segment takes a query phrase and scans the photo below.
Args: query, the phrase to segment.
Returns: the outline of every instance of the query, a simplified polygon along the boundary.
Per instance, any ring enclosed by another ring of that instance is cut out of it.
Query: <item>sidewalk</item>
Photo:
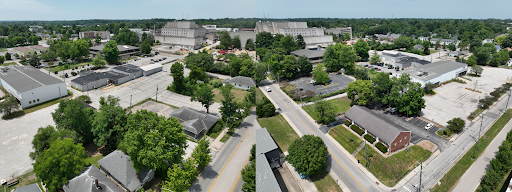
[[[508,132],[512,131],[512,121],[509,121],[505,126],[499,133],[491,142],[486,149],[482,154],[472,165],[465,173],[461,178],[457,184],[453,191],[474,191],[478,187],[480,183],[480,179],[482,178],[486,171],[490,161],[492,159],[495,157],[499,149],[499,147],[506,138]]]
[[[338,98],[345,97],[347,96],[347,93],[342,93],[344,94],[340,94],[333,96],[322,99],[324,101],[326,101]],[[307,102],[309,103],[304,103],[303,106],[314,104],[316,102]]]

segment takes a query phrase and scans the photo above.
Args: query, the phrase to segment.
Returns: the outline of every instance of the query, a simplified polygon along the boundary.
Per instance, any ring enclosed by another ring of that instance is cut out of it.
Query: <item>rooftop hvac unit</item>
[[[122,46],[127,49],[130,47],[126,46]]]

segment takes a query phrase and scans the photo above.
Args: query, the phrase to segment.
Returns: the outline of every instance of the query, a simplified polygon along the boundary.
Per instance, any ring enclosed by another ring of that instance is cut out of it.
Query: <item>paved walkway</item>
[[[465,173],[461,178],[456,186],[453,191],[475,191],[479,184],[480,184],[480,180],[483,176],[490,165],[490,160],[495,157],[499,149],[499,147],[506,138],[508,132],[512,131],[512,121],[509,121],[506,125],[488,146],[482,154]]]
[[[347,93],[342,93],[344,94],[340,94],[333,96],[322,99],[324,101],[326,101],[338,98],[345,97],[347,96]],[[314,104],[316,102],[309,102],[302,105],[302,106]]]

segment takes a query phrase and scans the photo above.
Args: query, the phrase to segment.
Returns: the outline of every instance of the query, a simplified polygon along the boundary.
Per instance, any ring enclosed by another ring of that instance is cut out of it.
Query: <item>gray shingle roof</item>
[[[353,105],[344,115],[349,119],[353,121],[362,128],[366,129],[373,135],[377,137],[384,142],[388,144],[392,143],[397,136],[402,132],[410,132],[405,129],[399,125],[393,122],[386,119],[383,119],[379,117],[373,112],[367,108],[363,106]]]
[[[55,77],[49,75],[33,67],[29,66],[11,66],[7,67],[0,67],[0,79],[2,79],[8,84],[21,93],[30,90],[43,86],[63,83],[65,82]]]
[[[220,118],[216,116],[209,114],[197,111],[184,106],[183,106],[170,114],[171,116],[176,118],[181,121],[184,129],[197,135],[198,134],[202,131],[204,130],[208,131]]]
[[[460,70],[460,72],[465,71],[463,70],[468,70],[467,64],[457,62],[449,61],[440,61],[429,64],[415,67],[410,70],[405,71],[403,72],[408,74],[413,78],[418,79],[424,81],[432,79],[440,76],[448,72],[456,70]],[[415,75],[419,72],[427,72],[428,75],[419,76]]]
[[[290,53],[298,57],[301,56],[305,56],[309,59],[323,57],[325,50],[317,50],[301,49],[302,50],[297,50]]]
[[[278,147],[273,139],[269,133],[266,128],[261,128],[263,129],[256,130],[256,155],[258,155],[266,153],[273,150],[277,149]]]
[[[38,183],[34,183],[34,184],[29,185],[15,189],[14,192],[42,192],[42,191],[37,184]]]
[[[135,171],[129,156],[119,150],[114,151],[98,161],[98,164],[104,169],[121,184],[126,188],[131,191],[135,191],[142,183],[142,179],[146,177],[149,171],[144,169],[139,173],[140,177],[138,175]]]
[[[230,79],[224,80],[224,83],[234,83],[238,84],[247,85],[253,87],[251,86],[256,86],[256,84],[254,80],[252,78],[248,77],[241,76],[237,76]]]
[[[118,186],[109,179],[104,174],[100,172],[100,170],[93,165],[89,166],[83,173],[76,177],[72,179],[66,184],[62,185],[65,192],[78,192],[76,191],[85,192],[102,192],[100,191],[109,192],[124,192]],[[98,180],[99,189],[95,187],[94,180]]]
[[[281,189],[277,181],[267,160],[265,156],[264,155],[260,155],[256,157],[256,192],[279,192],[282,190]]]

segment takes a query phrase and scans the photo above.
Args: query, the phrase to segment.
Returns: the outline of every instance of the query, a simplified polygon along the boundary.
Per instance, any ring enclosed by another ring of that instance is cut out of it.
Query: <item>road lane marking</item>
[[[328,151],[331,155],[331,157],[335,157],[334,158],[342,167],[359,185],[363,190],[367,192],[367,191],[357,179],[355,179],[355,178],[341,163],[330,151],[329,149]],[[284,103],[284,104],[294,115],[308,130],[313,136],[314,134],[308,127],[288,106],[284,101],[280,99],[278,95],[274,92],[273,92],[279,100]]]
[[[208,191],[208,192],[212,189],[216,182],[223,172],[226,166],[227,166],[231,159],[234,155],[238,149],[239,147],[242,143],[242,142],[248,134],[250,130],[251,129],[249,129],[246,134],[242,139],[238,145],[235,150],[230,157],[224,166],[221,171],[212,184]]]
[[[231,189],[230,192],[232,192],[233,191],[235,187],[238,182],[239,179],[241,175],[241,170],[237,177],[234,184]],[[250,158],[250,156],[249,156],[246,161],[244,165],[244,168],[242,170],[246,167],[248,162]]]

